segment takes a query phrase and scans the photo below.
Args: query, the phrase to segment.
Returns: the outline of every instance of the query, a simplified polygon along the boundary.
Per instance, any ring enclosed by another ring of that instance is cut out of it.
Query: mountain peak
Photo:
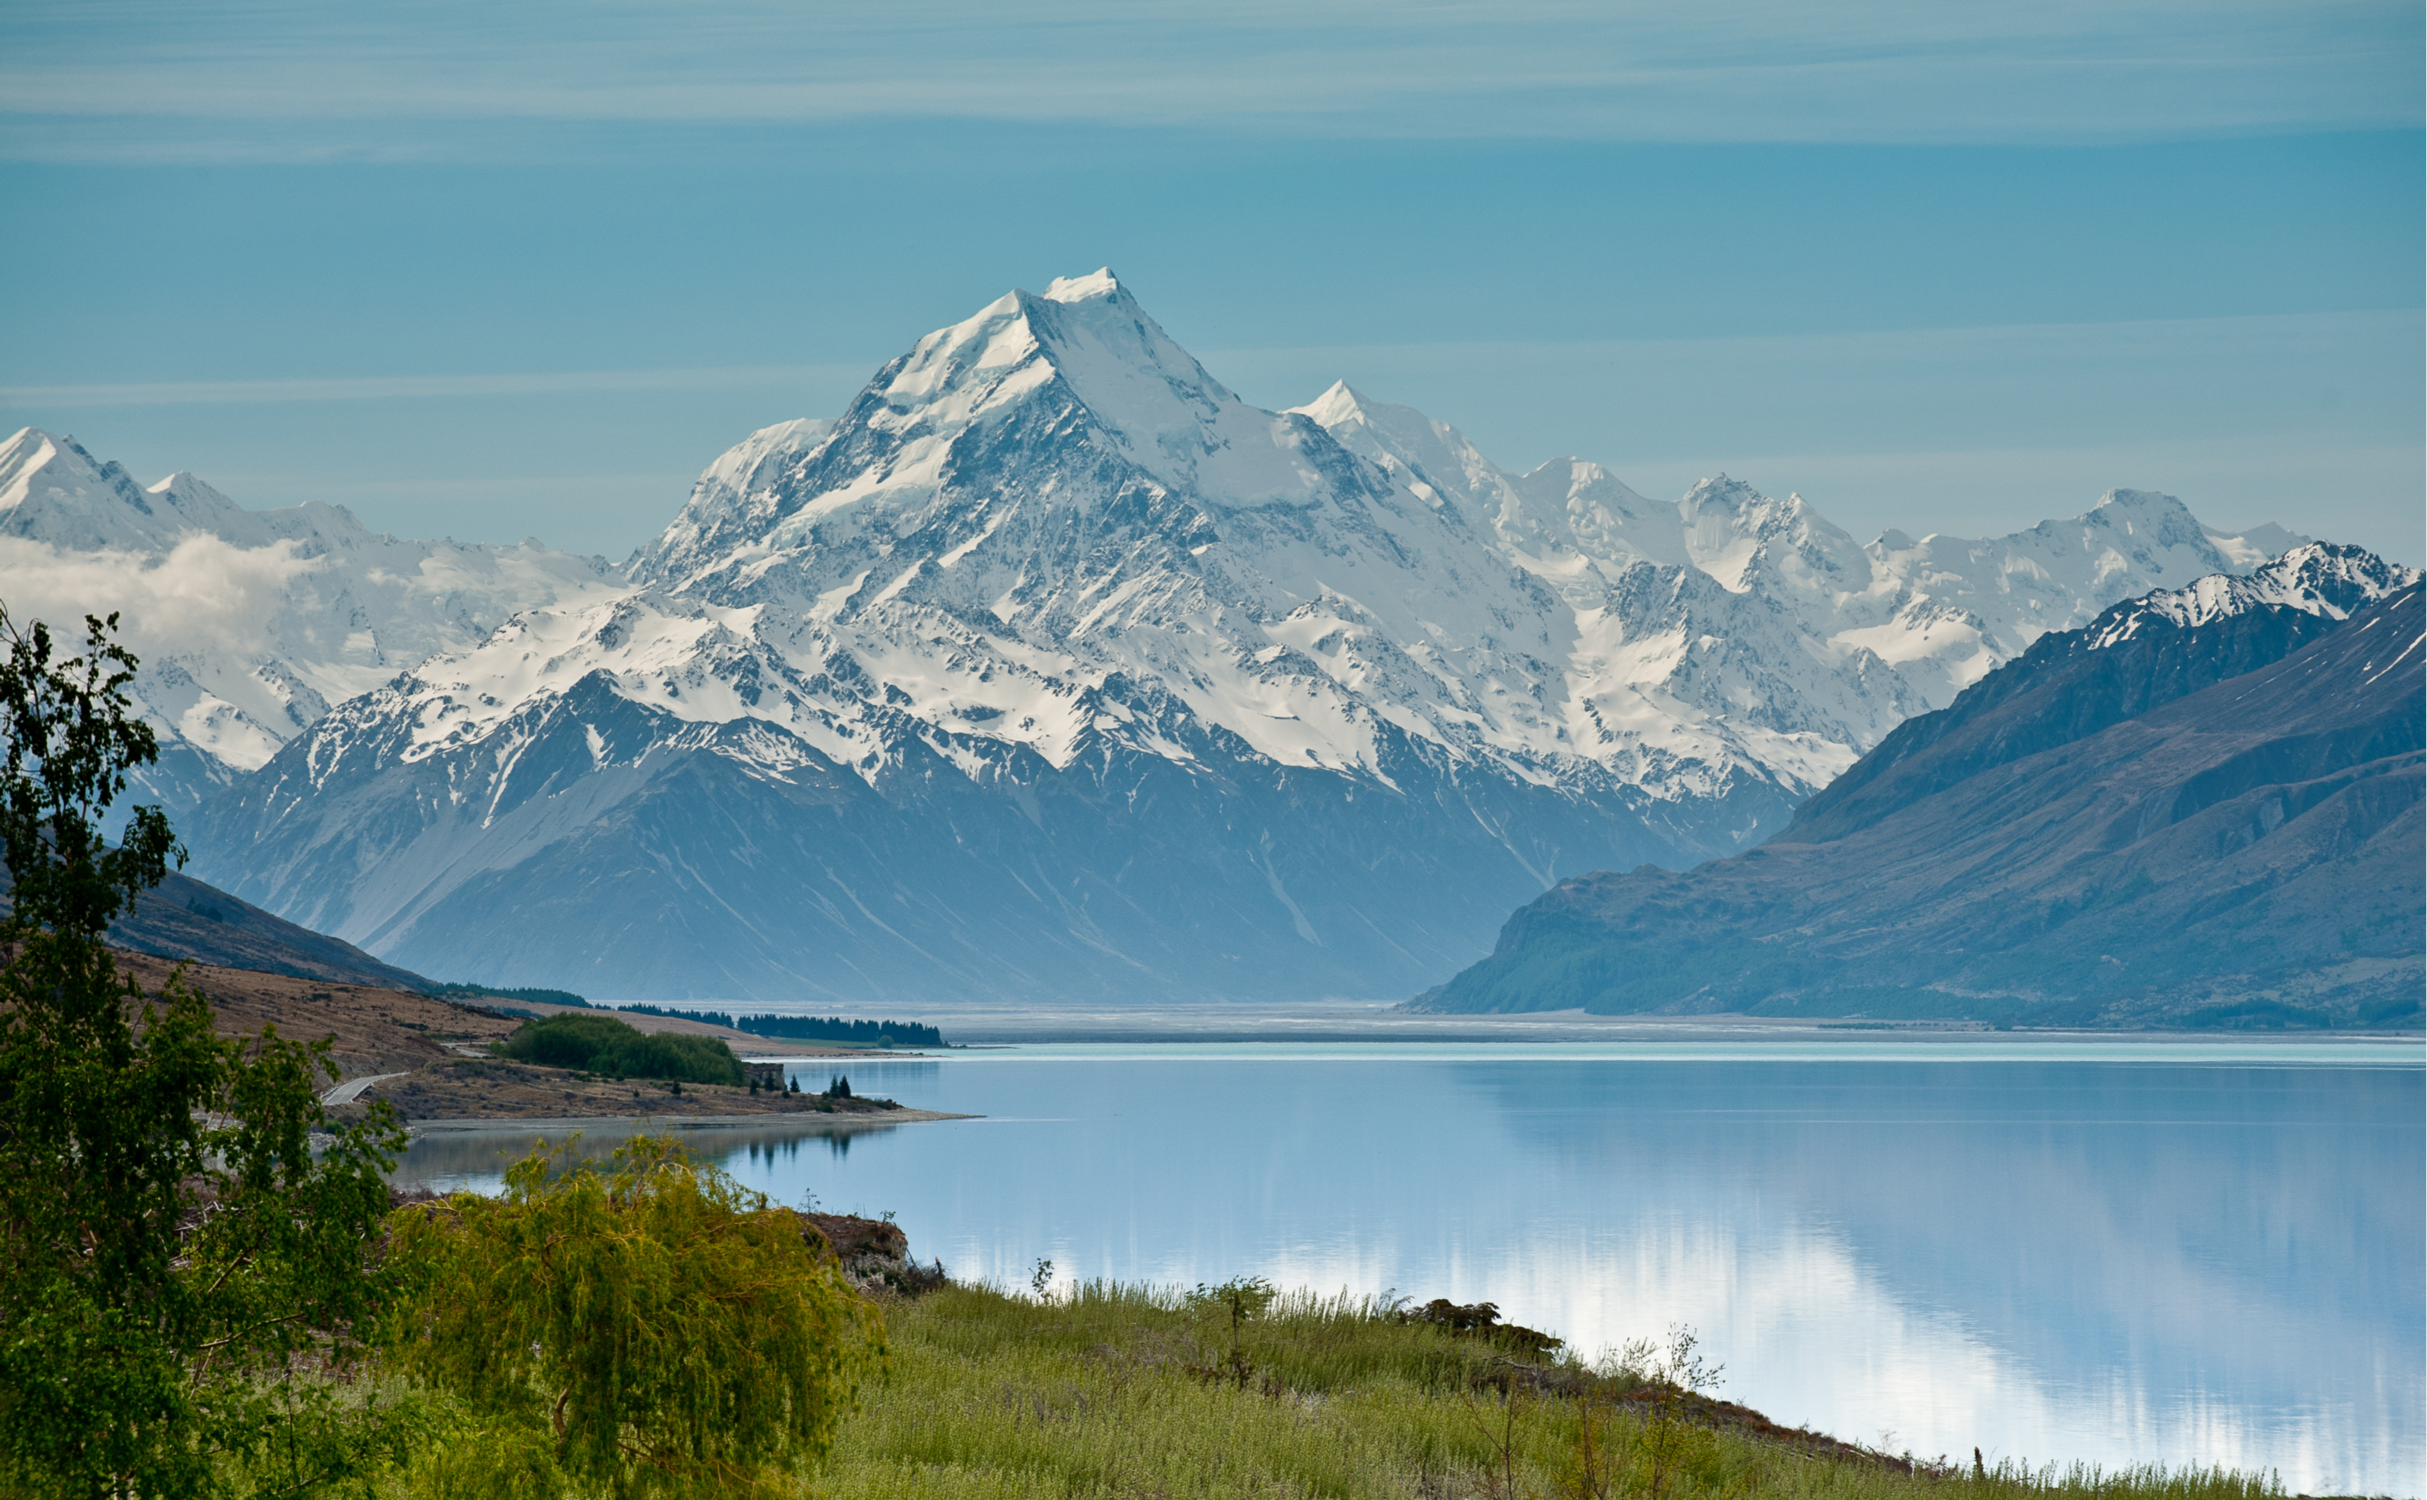
[[[58,458],[64,446],[60,439],[44,430],[28,426],[19,429],[0,445],[0,508],[14,509],[26,499],[33,476]]]
[[[33,536],[63,544],[95,548],[117,545],[158,528],[151,498],[118,463],[98,461],[71,436],[63,437],[27,426],[0,445],[0,528],[13,535]]]
[[[2087,514],[2088,519],[2102,519],[2111,524],[2119,519],[2170,518],[2178,514],[2189,515],[2189,509],[2176,497],[2165,492],[2125,488],[2112,488],[2103,493]]]
[[[1252,407],[1215,379],[1152,319],[1107,269],[1052,281],[1044,295],[1016,289],[956,323],[930,333],[879,372],[828,431],[801,423],[762,431],[715,462],[675,522],[634,556],[635,576],[667,584],[769,554],[820,550],[839,558],[869,526],[899,539],[958,509],[974,515],[991,507],[1002,491],[975,479],[1046,435],[1069,472],[1056,475],[1023,460],[1017,467],[1038,503],[1058,508],[1092,488],[1078,476],[1109,460],[1183,501],[1185,510],[1309,509],[1333,494],[1355,463],[1313,422]]]
[[[1305,434],[1291,419],[1250,406],[1213,377],[1148,315],[1106,269],[1090,276],[1056,279],[1042,297],[1017,292],[959,324],[930,335],[881,380],[886,410],[864,413],[871,427],[945,436],[1028,398],[1055,381],[1080,402],[1122,455],[1176,492],[1231,508],[1310,501],[1326,487],[1324,476],[1299,450]],[[864,420],[857,406],[842,427]]]
[[[19,429],[0,445],[0,490],[10,493],[9,505],[21,499],[27,476],[54,463],[78,464],[97,473],[99,466],[71,437],[63,437],[29,425]]]
[[[1312,401],[1288,410],[1307,416],[1328,429],[1363,416],[1369,411],[1373,403],[1341,379],[1336,381]]]
[[[1125,297],[1125,290],[1109,267],[1104,267],[1089,275],[1077,277],[1058,277],[1049,283],[1043,295],[1046,300],[1067,304],[1102,298]]]
[[[2179,499],[2165,492],[2118,487],[2107,490],[2093,508],[2094,511],[2113,508],[2135,511],[2161,511],[2184,507]]]
[[[180,470],[146,488],[146,493],[163,501],[180,513],[209,528],[226,514],[242,509],[229,498],[188,470]]]

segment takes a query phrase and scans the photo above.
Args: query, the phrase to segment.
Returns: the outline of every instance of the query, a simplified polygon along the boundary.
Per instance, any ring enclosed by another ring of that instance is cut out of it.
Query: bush
[[[516,1060],[595,1073],[619,1079],[657,1079],[699,1083],[740,1085],[746,1080],[743,1066],[725,1043],[714,1038],[666,1033],[643,1033],[615,1017],[597,1014],[557,1015],[523,1024],[500,1047],[503,1054]]]
[[[464,1193],[401,1209],[390,1219],[392,1256],[412,1288],[398,1309],[396,1351],[405,1374],[444,1404],[452,1429],[413,1457],[406,1489],[417,1497],[614,1496],[625,1500],[797,1496],[802,1474],[829,1450],[866,1377],[883,1373],[883,1321],[794,1215],[686,1155],[672,1140],[639,1138],[619,1149],[607,1171],[563,1153],[531,1156],[508,1170],[501,1197]]]

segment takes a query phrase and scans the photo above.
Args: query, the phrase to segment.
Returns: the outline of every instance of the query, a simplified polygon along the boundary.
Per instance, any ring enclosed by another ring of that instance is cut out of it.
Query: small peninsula
[[[327,1041],[342,1078],[324,1094],[332,1123],[363,1117],[374,1101],[386,1101],[415,1131],[483,1125],[650,1120],[663,1124],[764,1123],[781,1117],[813,1130],[839,1131],[957,1117],[848,1091],[848,1064],[911,1054],[776,1040],[685,1019],[529,1002],[500,1008],[391,988],[189,962],[185,978],[210,1001],[220,1035],[249,1036],[272,1024],[283,1037]],[[624,1078],[499,1056],[493,1049],[533,1020],[562,1015],[611,1017],[641,1033],[696,1038],[728,1047],[749,1059],[742,1084],[703,1082],[679,1078]],[[120,950],[113,956],[149,995],[157,995],[176,965],[159,957]],[[837,1083],[790,1093],[781,1082],[782,1062],[833,1061]]]

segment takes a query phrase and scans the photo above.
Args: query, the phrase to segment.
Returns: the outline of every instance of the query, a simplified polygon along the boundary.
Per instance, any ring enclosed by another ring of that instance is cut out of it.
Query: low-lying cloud
[[[323,560],[296,556],[296,542],[284,539],[259,548],[242,547],[205,532],[184,537],[167,555],[121,551],[64,552],[43,541],[0,536],[0,600],[20,627],[37,619],[47,622],[69,650],[82,644],[84,615],[121,613],[123,640],[144,660],[207,651],[253,652],[267,648],[270,624],[294,578],[323,567]]]

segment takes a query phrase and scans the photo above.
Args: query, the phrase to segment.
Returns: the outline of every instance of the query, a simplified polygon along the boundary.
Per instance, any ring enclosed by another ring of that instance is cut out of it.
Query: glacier
[[[48,434],[19,433],[0,464],[0,550],[0,579],[12,611],[35,574],[64,560],[108,570],[165,619],[166,582],[237,558],[260,574],[210,635],[147,661],[138,689],[196,784],[181,807],[202,878],[422,972],[618,997],[832,1003],[1406,995],[1484,954],[1506,913],[1569,874],[1648,863],[1678,868],[1747,848],[1908,717],[1938,707],[2048,631],[2081,627],[2117,601],[2250,569],[2306,539],[2273,527],[2221,534],[2168,495],[2114,490],[2083,515],[1998,539],[1851,537],[1793,494],[1780,501],[1720,475],[1662,503],[1579,458],[1507,472],[1449,425],[1340,385],[1287,412],[1253,408],[1213,378],[1106,271],[1005,296],[885,365],[841,416],[764,428],[712,463],[666,530],[620,567],[545,551],[376,538],[332,506],[246,513],[185,475],[148,489]]]

